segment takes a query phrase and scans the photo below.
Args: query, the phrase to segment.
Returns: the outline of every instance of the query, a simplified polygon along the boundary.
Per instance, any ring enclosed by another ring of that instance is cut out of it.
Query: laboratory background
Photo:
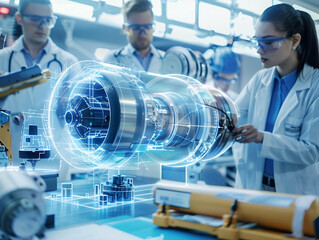
[[[41,0],[0,0],[0,240],[103,240],[177,240],[181,239],[276,240],[319,239],[319,41],[319,0]]]

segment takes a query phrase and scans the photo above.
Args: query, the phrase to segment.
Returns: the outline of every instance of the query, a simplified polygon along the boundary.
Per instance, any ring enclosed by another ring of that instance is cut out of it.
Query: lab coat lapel
[[[305,66],[304,71],[300,73],[298,78],[295,84],[288,94],[278,114],[276,122],[275,121],[274,131],[276,131],[282,123],[287,117],[291,111],[293,111],[298,104],[299,102],[297,95],[297,92],[306,89],[310,88],[310,79],[311,78],[307,77],[309,66]]]
[[[57,46],[53,43],[51,39],[49,37],[48,42],[48,44],[45,48],[46,52],[40,61],[40,63],[42,70],[47,69],[48,69],[48,63],[54,58],[53,54],[58,54],[58,50]],[[59,74],[61,70],[59,68],[58,70]],[[50,69],[48,70],[52,71],[52,69]],[[52,72],[51,74],[53,74]]]
[[[158,50],[152,45],[151,44],[152,53],[154,54],[151,60],[148,71],[151,72],[156,73],[160,73],[161,65],[162,60],[161,62],[162,57],[159,52],[159,50]]]
[[[27,66],[27,64],[24,57],[23,53],[20,51],[15,51],[15,52],[12,58],[11,68],[11,72],[17,71],[21,69],[21,67],[25,66],[26,68]],[[17,66],[19,67],[14,67]]]
[[[254,120],[255,126],[258,130],[263,131],[265,128],[266,121],[272,93],[274,83],[273,78],[274,80],[274,75],[275,69],[272,70],[274,71],[272,71],[265,76],[262,80],[261,85],[262,85],[257,91],[255,97],[255,111],[254,115],[256,120],[255,122]]]
[[[161,66],[159,65],[161,64],[158,60],[158,58],[154,55],[151,60],[148,71],[150,72],[157,73],[158,73]]]
[[[127,62],[123,64],[126,66],[131,66],[129,67],[133,70],[143,70],[144,72],[144,68],[137,58],[133,55],[133,51],[134,51],[133,47],[129,44],[127,45],[126,45],[121,54],[122,54],[127,61]]]
[[[12,47],[12,51],[14,51],[14,53],[11,62],[11,72],[17,71],[21,69],[23,66],[27,67],[27,66],[23,53],[21,52],[22,46],[23,37],[22,36],[18,39],[17,39]],[[14,67],[17,66],[19,67]]]

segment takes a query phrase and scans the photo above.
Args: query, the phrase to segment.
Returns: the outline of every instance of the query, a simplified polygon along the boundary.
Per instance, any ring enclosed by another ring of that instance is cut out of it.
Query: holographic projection
[[[47,119],[44,114],[36,113],[38,112],[30,110],[24,114],[24,119],[23,124],[21,141],[19,153],[19,157],[22,159],[26,159],[26,161],[30,163],[33,169],[34,170],[38,162],[42,159],[48,159],[50,156],[50,149],[49,138],[47,135],[46,127],[47,123]]]
[[[60,202],[64,204],[69,204],[93,210],[98,210],[106,208],[111,208],[125,205],[130,206],[133,202],[136,203],[148,201],[153,200],[152,192],[153,184],[148,184],[136,186],[133,185],[133,178],[128,178],[122,175],[114,175],[112,179],[108,179],[107,177],[106,181],[102,181],[98,184],[94,184],[88,189],[82,190],[80,186],[75,186],[69,182],[61,183],[61,194],[53,193],[49,194],[44,198],[54,201]]]
[[[220,92],[216,90],[209,91],[195,79],[180,75],[160,75],[143,72],[135,72],[125,68],[92,61],[83,61],[70,67],[59,79],[52,94],[49,105],[49,132],[54,146],[62,158],[71,165],[77,168],[84,169],[104,168],[111,169],[123,169],[128,166],[137,165],[142,162],[152,163],[188,165],[201,160],[207,160],[217,157],[227,150],[233,142],[230,134],[236,122],[238,112],[233,102]]]

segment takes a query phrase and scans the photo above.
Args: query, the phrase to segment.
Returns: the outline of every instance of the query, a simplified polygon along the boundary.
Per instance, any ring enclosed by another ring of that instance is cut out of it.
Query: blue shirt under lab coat
[[[268,112],[266,123],[265,131],[272,132],[279,112],[281,107],[287,96],[289,92],[292,88],[296,81],[298,76],[297,70],[296,70],[281,78],[280,77],[278,72],[276,69],[275,73],[274,82],[274,86],[271,100]],[[273,160],[269,158],[265,159],[265,164],[264,173],[269,176],[273,177],[274,175],[273,164]]]

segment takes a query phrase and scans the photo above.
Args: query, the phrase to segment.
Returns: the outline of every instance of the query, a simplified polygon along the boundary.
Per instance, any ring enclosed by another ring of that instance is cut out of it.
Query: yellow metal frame
[[[6,122],[8,123],[2,124],[0,126],[0,144],[5,146],[7,151],[7,155],[9,159],[9,164],[12,165],[12,142],[10,128],[10,121]]]
[[[0,88],[0,97],[4,97],[8,95],[12,94],[26,88],[35,86],[36,85],[47,82],[47,78],[50,78],[51,76],[49,70],[44,70],[43,73],[43,75],[23,81],[23,85],[21,86],[22,82],[17,83],[12,85]]]
[[[255,240],[259,239],[266,240],[301,240],[298,238],[296,238],[285,236],[288,233],[267,230],[263,229],[244,229],[236,228],[237,221],[237,217],[235,214],[232,219],[232,223],[228,226],[230,219],[230,215],[228,214],[223,215],[223,226],[219,227],[215,227],[208,225],[193,222],[185,221],[177,219],[170,215],[172,211],[169,206],[164,206],[165,210],[163,212],[163,206],[159,204],[159,209],[153,216],[153,224],[157,225],[164,228],[180,228],[199,231],[207,233],[216,237],[219,239],[232,240],[238,240],[242,239],[249,240]]]
[[[290,237],[293,230],[293,220],[296,209],[295,201],[302,196],[289,194],[278,193],[223,187],[176,182],[163,180],[155,184],[153,192],[155,204],[159,206],[158,210],[153,216],[153,224],[163,227],[183,228],[202,231],[222,239],[235,240],[240,239],[257,240],[255,239],[272,240],[294,240],[299,238]],[[314,223],[319,217],[319,198],[315,198],[309,208],[305,210],[304,216],[301,223],[304,236],[315,237],[315,228]],[[215,227],[208,225],[182,220],[171,213],[208,216],[213,218],[222,219],[223,226]],[[274,201],[278,198],[287,199],[289,204],[282,206],[253,202],[245,201],[245,199],[254,199],[254,197],[271,200],[274,196]],[[243,223],[256,223],[258,227],[253,229],[242,228],[237,224],[237,220]],[[237,194],[243,198],[236,200],[228,197],[237,195]]]
[[[14,84],[1,88],[0,89],[0,97],[4,97],[8,95],[12,94],[26,88],[35,86],[36,85],[47,82],[47,79],[51,77],[49,70],[44,70],[42,75],[34,78],[29,79],[25,81]],[[9,164],[12,165],[13,156],[12,155],[12,141],[10,129],[10,119],[7,123],[0,125],[0,144],[5,146],[6,147],[7,155],[9,159]],[[22,87],[20,85],[23,83]]]

